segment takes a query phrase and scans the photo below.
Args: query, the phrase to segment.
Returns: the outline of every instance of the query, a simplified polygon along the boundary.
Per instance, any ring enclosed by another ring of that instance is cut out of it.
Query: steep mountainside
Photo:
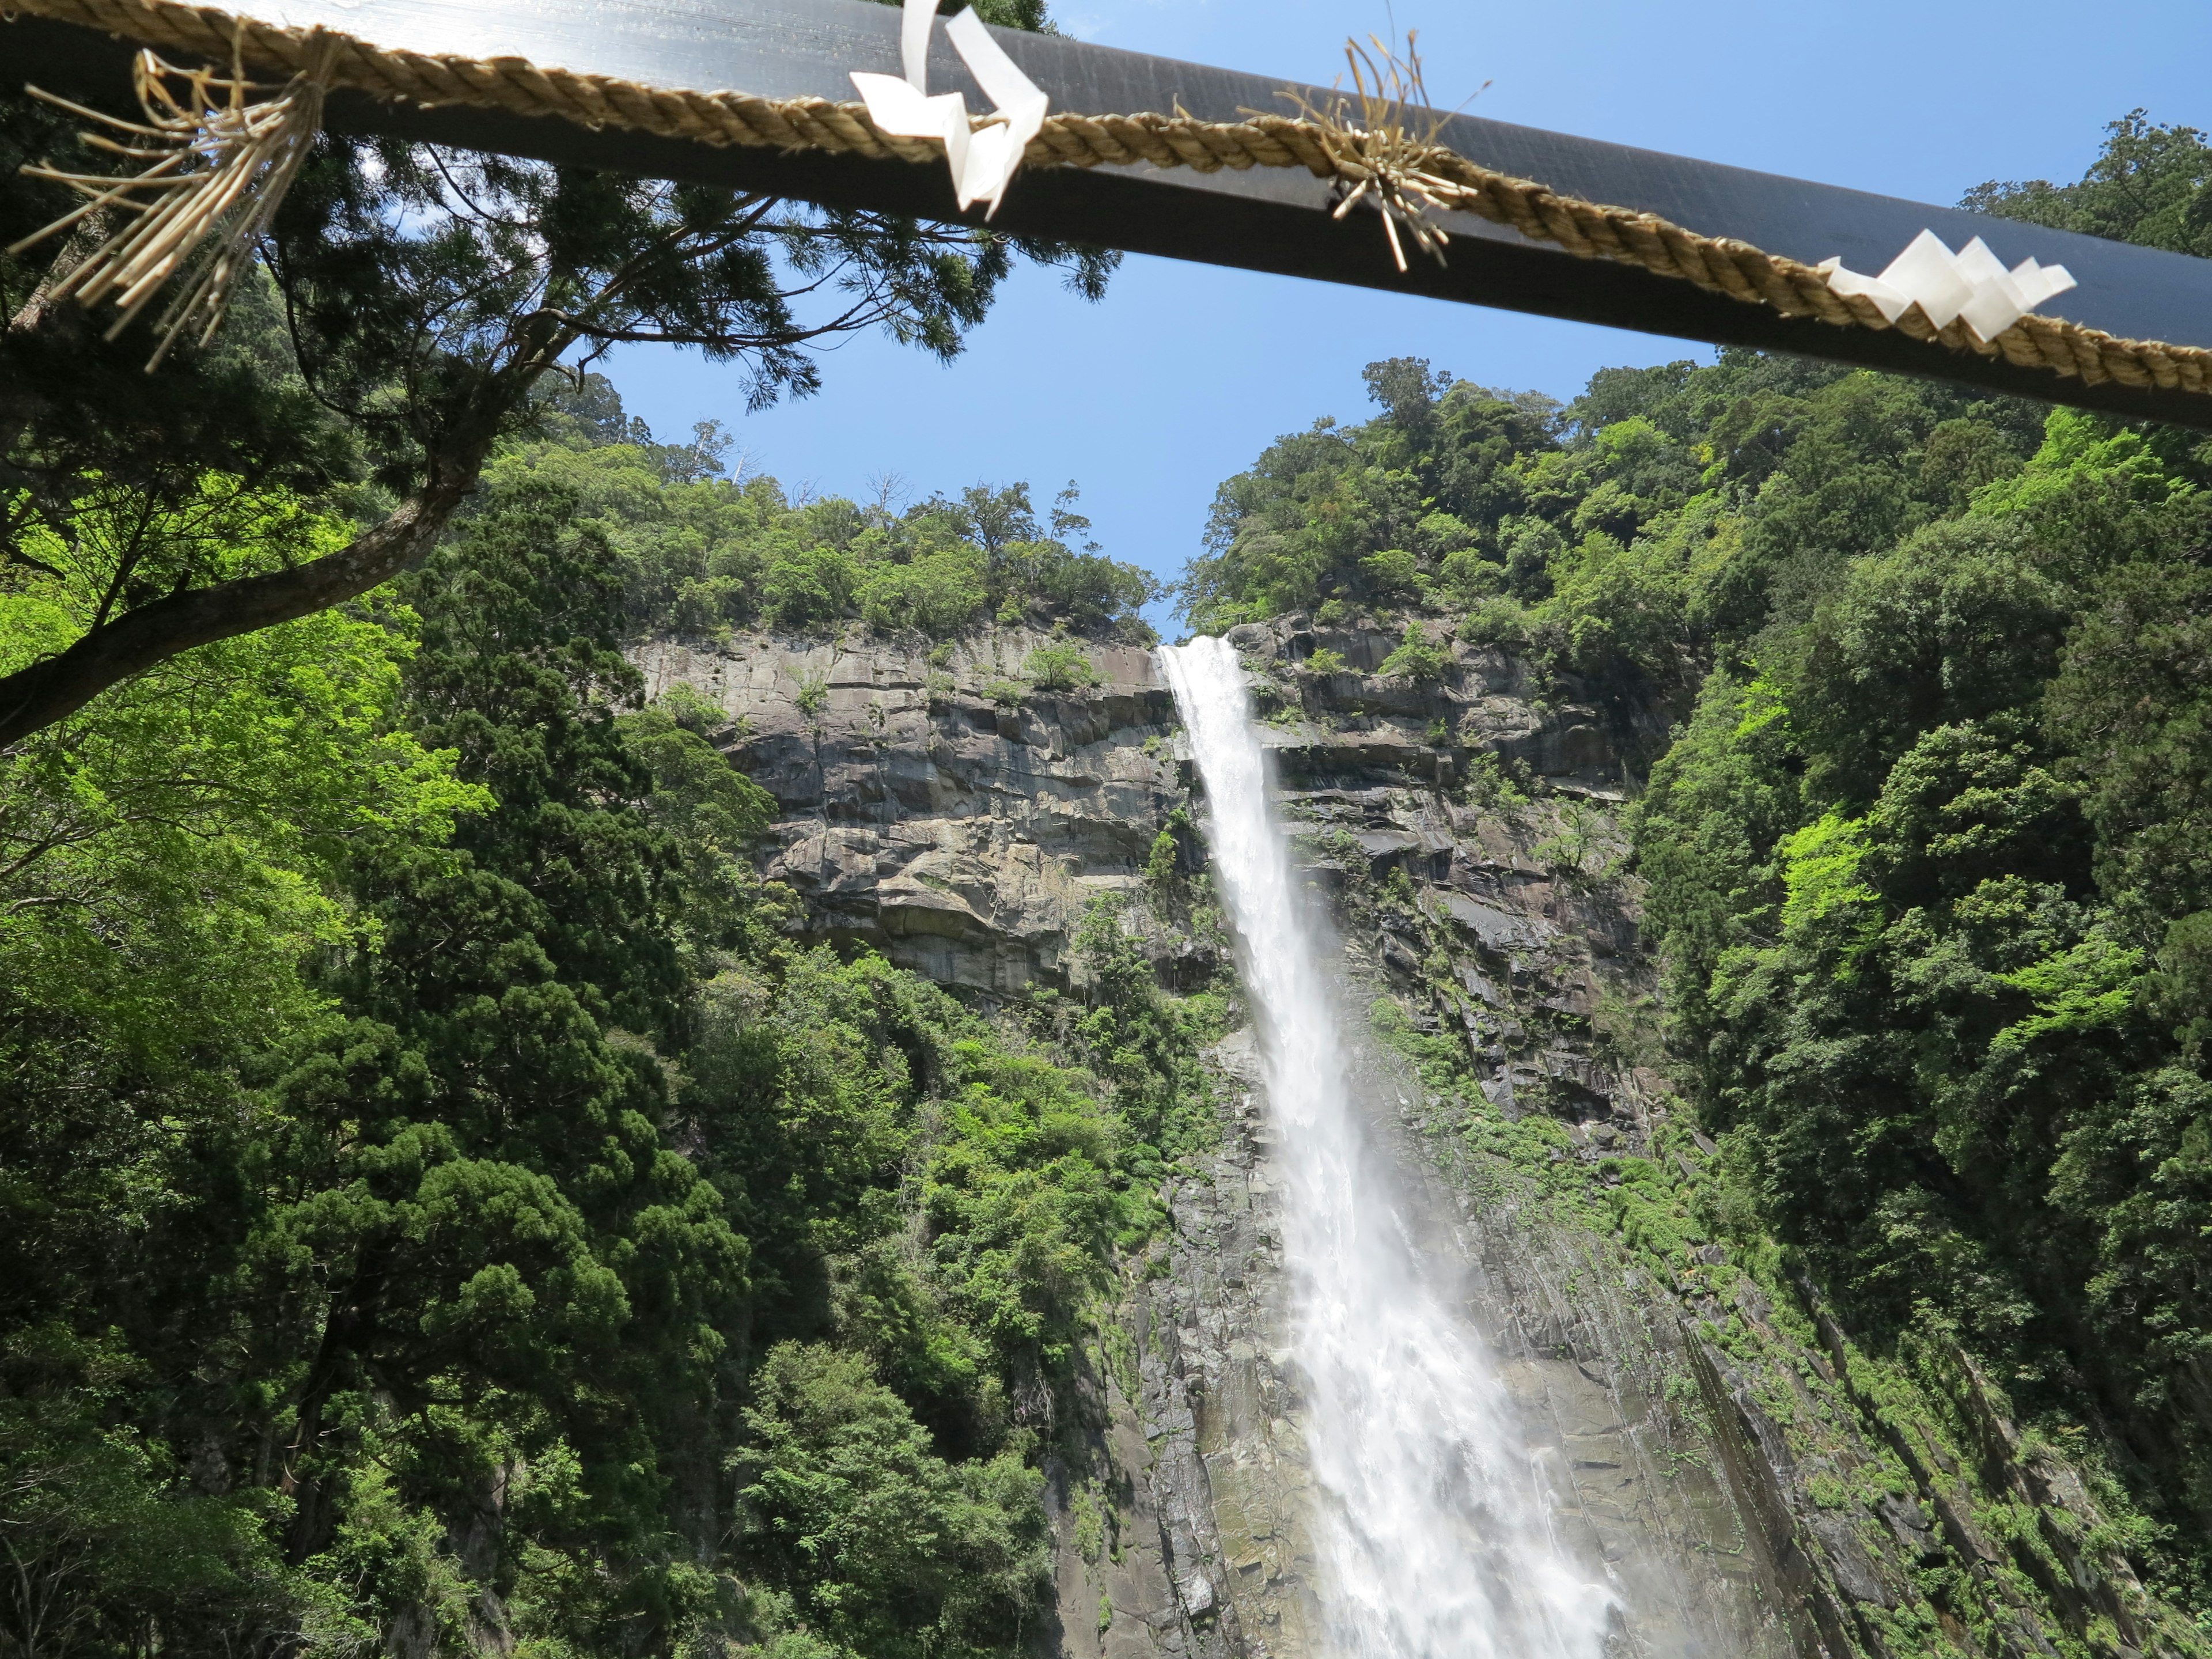
[[[2194,1652],[2197,1638],[2142,1589],[2088,1489],[2056,1449],[2021,1438],[1999,1396],[1958,1350],[1866,1355],[1767,1250],[1717,1244],[1699,1206],[1713,1150],[1650,1065],[1654,963],[1638,932],[1638,883],[1619,875],[1623,769],[1596,711],[1571,701],[1539,702],[1523,665],[1494,649],[1451,644],[1443,670],[1420,678],[1374,672],[1402,642],[1364,617],[1320,628],[1300,613],[1237,629],[1311,877],[1331,890],[1344,934],[1347,995],[1371,1007],[1375,1127],[1399,1148],[1430,1248],[1465,1261],[1468,1312],[1507,1359],[1531,1437],[1557,1471],[1563,1524],[1592,1530],[1639,1616],[1623,1652],[1913,1654],[1955,1644],[1994,1654]],[[1096,687],[1009,696],[1005,674],[1041,641],[1011,629],[945,648],[855,633],[834,641],[742,633],[711,647],[658,641],[636,653],[653,691],[682,684],[729,716],[715,740],[776,799],[775,872],[805,895],[805,935],[864,944],[1002,1009],[1086,995],[1079,934],[1100,899],[1165,987],[1204,984],[1227,962],[1188,811],[1203,815],[1151,654],[1133,646],[1093,647]],[[1057,1650],[1070,1654],[1304,1654],[1312,1619],[1296,1365],[1284,1348],[1265,1108],[1243,1029],[1210,1051],[1218,1123],[1163,1175],[1171,1224],[1095,1310],[1071,1421],[1058,1423],[1048,1465],[1059,1550]]]

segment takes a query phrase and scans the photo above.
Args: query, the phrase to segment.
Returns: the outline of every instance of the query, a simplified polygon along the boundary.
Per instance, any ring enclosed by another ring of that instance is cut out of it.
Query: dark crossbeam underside
[[[2212,428],[2212,397],[2083,381],[1880,331],[1789,317],[1623,264],[1581,258],[1471,216],[1445,215],[1450,261],[1396,270],[1371,214],[1331,219],[1331,185],[1295,167],[1204,172],[1134,166],[1030,168],[1017,179],[994,222],[1012,232],[1329,282],[1401,291],[1717,343],[1751,346],[1948,380],[2028,397]],[[1732,237],[1811,264],[1836,254],[1852,270],[1877,271],[1923,228],[1957,247],[1980,234],[2008,264],[2027,257],[2068,266],[2081,283],[2050,309],[2117,336],[2212,348],[2212,262],[2026,224],[1461,115],[1444,123],[1438,141],[1480,164],[1587,199],[1648,211],[1707,235]],[[661,87],[741,90],[770,98],[853,98],[848,70],[898,71],[898,12],[860,0],[265,0],[250,10],[271,23],[329,26],[364,40],[475,58],[513,56]],[[961,220],[944,167],[835,155],[702,144],[477,108],[416,108],[340,90],[330,99],[325,125],[647,176],[693,180],[945,221]],[[1291,112],[1279,82],[1044,35],[994,32],[1057,109],[1093,113],[1160,111],[1232,123],[1249,112]],[[75,95],[113,101],[128,89],[128,46],[70,26],[27,18],[0,27],[5,73]],[[989,106],[940,33],[931,63],[932,89],[962,88],[974,108]]]

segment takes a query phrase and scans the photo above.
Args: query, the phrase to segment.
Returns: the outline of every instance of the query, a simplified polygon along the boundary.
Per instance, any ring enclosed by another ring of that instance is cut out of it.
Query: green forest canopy
[[[1158,1224],[1158,1177],[1212,1122],[1194,1058],[1224,1017],[1220,992],[1170,998],[1109,912],[1081,936],[1091,990],[989,1017],[884,962],[793,945],[790,896],[754,868],[767,799],[722,760],[696,699],[645,705],[622,646],[646,632],[866,625],[939,637],[1000,618],[1081,634],[1135,629],[1146,579],[1089,549],[1071,495],[1041,519],[1024,489],[979,489],[896,514],[722,477],[714,433],[659,446],[593,384],[531,407],[422,568],[363,599],[161,660],[0,755],[0,1645],[20,1654],[441,1651],[512,1640],[537,1654],[1012,1655],[1047,1594],[1040,1478],[1095,1297]],[[1573,404],[1495,394],[1406,358],[1370,367],[1380,416],[1287,436],[1226,485],[1180,599],[1204,628],[1304,607],[1510,649],[1641,732],[1668,724],[1633,829],[1667,974],[1674,1061],[1731,1172],[1727,1226],[1778,1233],[1870,1334],[1938,1322],[2135,1485],[2151,1529],[2134,1545],[2201,1609],[2206,1527],[2212,1020],[2212,455],[2191,435],[1734,352],[1711,365],[1602,372]],[[241,395],[161,469],[95,399],[81,447],[41,451],[37,513],[12,517],[0,670],[78,635],[144,579],[259,568],[343,544],[390,503],[373,434],[343,422],[252,433],[271,407]],[[2202,139],[2131,118],[2081,185],[1987,186],[1979,204],[2201,252],[2212,193]],[[251,353],[215,366],[253,386]]]
[[[967,486],[956,499],[938,495],[900,510],[834,497],[793,503],[771,477],[730,478],[723,465],[730,443],[714,422],[701,422],[690,445],[659,445],[634,417],[625,422],[614,388],[594,374],[541,410],[542,440],[514,446],[493,465],[508,488],[534,480],[575,491],[580,515],[606,534],[624,575],[624,623],[630,629],[703,638],[748,625],[807,633],[860,621],[877,629],[942,641],[987,623],[1150,640],[1139,611],[1160,595],[1159,585],[1140,568],[1102,555],[1070,482],[1040,522],[1027,484]]]
[[[1037,1468],[1093,1297],[1116,1253],[1150,1235],[1159,1164],[1210,1110],[1192,1056],[1218,1021],[1212,1000],[1167,1000],[1108,915],[1079,943],[1095,970],[1090,1003],[1037,1029],[990,1024],[913,975],[789,942],[789,893],[752,873],[768,800],[707,741],[696,700],[639,707],[639,676],[620,654],[639,569],[550,458],[517,452],[427,567],[373,608],[307,618],[178,658],[11,755],[4,801],[4,1247],[11,1268],[0,1323],[0,1547],[11,1554],[0,1626],[25,1653],[267,1644],[373,1650],[397,1626],[440,1650],[491,1631],[551,1650],[771,1642],[811,1654],[1005,1652],[1035,1620],[1045,1565]],[[589,458],[655,501],[679,520],[697,485],[663,482],[619,445]],[[0,600],[8,649],[35,649],[53,610],[34,581]],[[771,521],[793,515],[759,486],[730,498]]]
[[[1285,436],[1222,489],[1182,601],[1201,629],[1306,609],[1322,623],[1363,614],[1408,622],[1401,661],[1442,632],[1522,656],[1561,697],[1599,702],[1650,770],[1630,817],[1676,1074],[1722,1146],[1742,1237],[1771,1230],[1869,1340],[1917,1328],[1962,1340],[2027,1409],[2047,1413],[2145,1498],[2170,1570],[2203,1592],[2212,1498],[2212,445],[2201,436],[1756,354],[1723,351],[1714,364],[1602,371],[1573,404],[1487,391],[1407,358],[1369,366],[1376,418]],[[2212,149],[2130,117],[2083,185],[1984,186],[1976,204],[2212,253]]]

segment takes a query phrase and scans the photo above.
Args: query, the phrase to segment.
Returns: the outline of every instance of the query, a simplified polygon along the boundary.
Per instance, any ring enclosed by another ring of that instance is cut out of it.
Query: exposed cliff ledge
[[[1396,1011],[1376,1038],[1376,1130],[1397,1142],[1433,1246],[1468,1262],[1469,1307],[1510,1370],[1532,1436],[1564,1468],[1562,1524],[1587,1529],[1649,1620],[1621,1649],[1641,1654],[2106,1656],[2197,1652],[2186,1631],[2136,1583],[2080,1474],[2014,1430],[2002,1404],[1957,1353],[1869,1356],[1856,1349],[1771,1249],[1723,1248],[1699,1218],[1714,1152],[1637,1053],[1634,1008],[1652,979],[1635,929],[1635,884],[1605,873],[1620,843],[1608,811],[1627,787],[1604,711],[1538,689],[1513,660],[1455,645],[1443,678],[1423,684],[1375,672],[1399,640],[1379,626],[1319,630],[1297,617],[1237,630],[1311,876],[1335,891],[1351,981]],[[939,981],[1001,999],[1076,979],[1073,936],[1093,897],[1141,890],[1144,863],[1170,810],[1190,800],[1171,701],[1149,651],[1121,644],[1087,647],[1102,683],[1087,691],[1022,693],[1013,682],[1042,635],[1002,629],[948,647],[856,635],[834,642],[741,635],[713,647],[655,642],[636,653],[653,692],[684,682],[730,716],[724,747],[779,803],[770,872],[802,894],[811,937],[865,943]],[[1060,1598],[1053,1647],[1069,1659],[1289,1659],[1314,1650],[1296,1369],[1284,1350],[1263,1107],[1233,1042],[1221,1051],[1222,1142],[1169,1182],[1172,1229],[1133,1275],[1080,1382],[1084,1407],[1052,1464]],[[1163,981],[1205,942],[1156,928]],[[1514,775],[1538,787],[1533,803],[1482,787]],[[1336,652],[1344,672],[1304,667],[1316,650]]]
[[[1002,629],[945,647],[857,631],[835,641],[748,633],[713,646],[656,641],[634,653],[654,695],[680,681],[725,710],[733,723],[723,739],[733,762],[770,792],[781,809],[769,872],[808,899],[807,927],[821,938],[864,942],[939,981],[1009,994],[1034,981],[1066,984],[1069,939],[1091,898],[1133,885],[1168,810],[1183,797],[1187,773],[1172,743],[1174,702],[1149,649],[1125,644],[1086,644],[1099,685],[1058,693],[1019,686],[1023,663],[1048,636]],[[1288,721],[1273,734],[1287,776],[1450,782],[1470,753],[1494,750],[1567,787],[1604,796],[1619,785],[1619,769],[1594,709],[1532,702],[1516,664],[1459,645],[1449,681],[1425,685],[1360,671],[1309,678],[1311,718]],[[1397,641],[1376,627],[1316,630],[1296,625],[1245,632],[1262,660],[1327,647],[1361,671],[1377,668]],[[1373,831],[1379,856],[1407,831],[1386,826]]]
[[[988,695],[994,681],[1011,684],[1041,635],[1006,629],[933,653],[925,642],[860,635],[833,642],[746,635],[714,649],[655,643],[637,654],[653,691],[684,681],[729,712],[731,757],[773,794],[781,810],[769,872],[808,899],[807,927],[822,938],[870,943],[895,961],[946,983],[1010,994],[1035,981],[1066,981],[1067,943],[1090,898],[1133,881],[1176,787],[1173,767],[1159,751],[1174,710],[1148,650],[1123,645],[1088,647],[1103,684],[1091,690],[1059,694],[1033,691],[1011,707]]]

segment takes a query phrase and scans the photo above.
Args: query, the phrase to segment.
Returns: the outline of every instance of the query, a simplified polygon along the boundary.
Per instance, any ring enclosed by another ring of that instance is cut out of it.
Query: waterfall
[[[1281,1138],[1282,1243],[1290,1286],[1292,1354],[1304,1394],[1320,1601],[1335,1659],[1599,1659],[1616,1597],[1552,1534],[1544,1482],[1489,1354],[1413,1246],[1389,1158],[1364,1135],[1324,957],[1328,931],[1308,914],[1267,800],[1265,763],[1235,651],[1222,639],[1203,638],[1162,653],[1211,808],[1210,846],[1260,1032],[1269,1102]]]

